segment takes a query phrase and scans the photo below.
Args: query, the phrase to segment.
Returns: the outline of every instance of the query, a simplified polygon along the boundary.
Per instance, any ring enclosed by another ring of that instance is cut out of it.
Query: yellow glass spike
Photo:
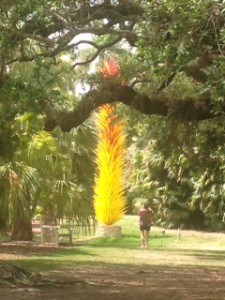
[[[118,120],[116,115],[113,111],[113,108],[109,105],[103,105],[100,109],[98,117],[99,139],[96,151],[96,158],[97,170],[95,179],[94,194],[94,205],[95,215],[98,222],[107,225],[111,225],[120,219],[121,219],[125,211],[126,202],[123,185],[123,178],[124,160],[123,158],[125,146],[125,137],[122,131],[122,122]]]

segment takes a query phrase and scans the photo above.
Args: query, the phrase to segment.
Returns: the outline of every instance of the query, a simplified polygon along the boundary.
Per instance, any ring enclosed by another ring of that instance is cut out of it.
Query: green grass
[[[137,267],[154,266],[168,266],[179,267],[183,266],[190,267],[225,267],[225,236],[222,235],[218,236],[211,235],[189,236],[182,235],[182,233],[180,238],[177,233],[171,234],[167,233],[163,234],[161,231],[151,230],[150,249],[140,249],[139,242],[139,231],[137,225],[137,217],[128,216],[116,224],[122,227],[122,238],[92,238],[82,244],[76,244],[72,247],[68,248],[59,248],[54,251],[44,252],[34,256],[26,256],[10,261],[22,267],[27,267],[34,271],[56,270],[57,269],[70,268],[74,266],[83,265],[95,266],[126,265]]]
[[[8,240],[10,240],[10,236],[8,235],[1,235],[0,233],[0,242],[10,241]]]

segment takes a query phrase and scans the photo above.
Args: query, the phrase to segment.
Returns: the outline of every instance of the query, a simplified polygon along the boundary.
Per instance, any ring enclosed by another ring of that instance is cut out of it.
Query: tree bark
[[[116,102],[120,102],[147,115],[158,115],[176,119],[183,121],[195,121],[211,119],[215,117],[211,111],[210,99],[208,96],[204,99],[200,97],[196,98],[177,99],[172,100],[164,96],[160,96],[160,94],[153,94],[149,96],[148,95],[139,93],[129,86],[114,84],[105,86],[96,90],[92,90],[86,93],[72,112],[58,111],[52,111],[47,114],[45,122],[45,131],[51,131],[58,125],[60,126],[62,131],[70,131],[71,129],[80,125],[90,116],[93,110],[94,110],[103,104]]]
[[[32,230],[32,223],[30,219],[26,219],[18,217],[14,220],[12,229],[11,238],[12,240],[23,241],[31,241],[33,237]]]

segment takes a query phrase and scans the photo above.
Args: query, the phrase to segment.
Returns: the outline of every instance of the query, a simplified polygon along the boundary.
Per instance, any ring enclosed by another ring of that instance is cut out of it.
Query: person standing
[[[141,243],[141,248],[148,248],[149,246],[149,235],[151,227],[152,217],[152,216],[154,212],[150,207],[149,203],[147,202],[145,202],[138,212],[139,218],[140,239]]]

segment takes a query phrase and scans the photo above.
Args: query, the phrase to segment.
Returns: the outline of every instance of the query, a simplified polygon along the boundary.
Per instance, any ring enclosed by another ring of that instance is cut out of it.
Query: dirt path
[[[10,286],[0,285],[0,300],[7,300],[84,300],[168,300],[221,300],[225,299],[225,268],[188,267],[154,266],[144,265],[140,267],[134,266],[132,264],[123,266],[113,264],[110,266],[90,266],[86,265],[71,267],[61,270],[46,272],[42,275],[58,281],[42,286],[32,286],[28,287],[18,286]],[[6,246],[0,245],[0,259],[4,260],[10,258],[21,257],[33,255],[42,255],[43,251],[54,252],[55,249],[45,248],[29,244],[19,244],[15,245],[5,244]],[[201,235],[209,233],[201,233],[193,231],[180,231],[184,235]]]
[[[37,300],[41,299],[56,300],[72,300],[76,299],[81,300],[116,300],[149,300],[147,299],[158,300],[168,299],[175,300],[198,300],[220,300],[225,299],[225,270],[185,268],[157,267],[140,269],[127,266],[123,268],[115,266],[105,268],[84,266],[69,270],[65,270],[66,276],[61,272],[55,274],[49,274],[64,282],[73,280],[80,283],[63,284],[43,287],[13,287],[8,288],[4,287],[0,288],[0,298],[3,300]]]

